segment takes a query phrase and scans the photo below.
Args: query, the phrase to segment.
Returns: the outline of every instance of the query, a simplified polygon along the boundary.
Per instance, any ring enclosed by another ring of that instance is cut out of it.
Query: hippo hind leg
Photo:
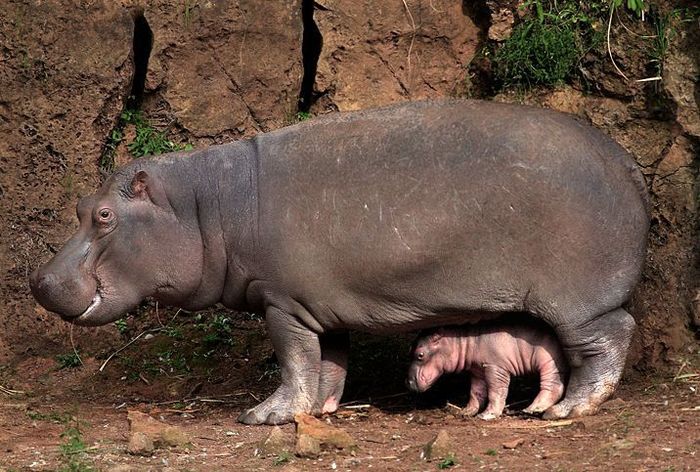
[[[595,414],[602,403],[612,395],[620,379],[624,367],[627,351],[635,326],[633,317],[621,307],[577,325],[552,323],[561,343],[570,368],[570,375],[564,399],[546,410],[543,416],[546,420]]]
[[[537,414],[545,411],[559,401],[562,397],[565,390],[563,373],[558,369],[555,362],[551,361],[541,368],[540,373],[540,389],[538,394],[533,401],[523,412],[529,414]]]
[[[318,393],[316,402],[313,409],[314,414],[319,414],[332,413],[336,411],[343,393],[345,380],[347,371],[347,362],[349,347],[349,334],[345,332],[324,334],[320,336],[321,360],[321,368]]]

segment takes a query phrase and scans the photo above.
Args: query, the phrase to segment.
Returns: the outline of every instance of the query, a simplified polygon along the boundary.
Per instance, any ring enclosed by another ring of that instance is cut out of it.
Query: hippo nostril
[[[407,378],[406,381],[406,385],[408,389],[412,391],[416,391],[416,389],[415,380],[411,378]]]

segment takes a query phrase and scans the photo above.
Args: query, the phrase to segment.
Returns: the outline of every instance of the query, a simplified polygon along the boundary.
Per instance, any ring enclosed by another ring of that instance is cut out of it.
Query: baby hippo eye
[[[426,354],[422,351],[420,351],[416,353],[416,356],[417,360],[422,361],[424,359],[425,355]]]

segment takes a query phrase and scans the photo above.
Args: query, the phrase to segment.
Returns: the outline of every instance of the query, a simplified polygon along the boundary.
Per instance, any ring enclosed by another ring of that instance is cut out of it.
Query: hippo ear
[[[134,198],[147,199],[156,205],[165,208],[170,208],[169,202],[161,181],[156,177],[149,175],[146,171],[140,170],[134,176],[130,185],[130,193]]]
[[[442,337],[442,334],[439,332],[435,332],[431,334],[429,339],[430,343],[435,344],[439,342]]]

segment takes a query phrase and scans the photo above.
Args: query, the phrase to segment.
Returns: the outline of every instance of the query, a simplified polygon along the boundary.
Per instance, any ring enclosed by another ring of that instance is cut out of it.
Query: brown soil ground
[[[246,426],[235,422],[238,414],[269,394],[279,382],[278,370],[261,321],[247,314],[232,318],[214,310],[205,316],[193,318],[175,317],[163,325],[153,317],[130,318],[123,334],[124,344],[146,330],[151,330],[109,360],[101,373],[99,369],[112,352],[83,360],[83,366],[64,369],[56,358],[29,357],[11,371],[2,372],[0,385],[24,393],[0,394],[0,461],[0,470],[62,470],[85,471],[165,470],[192,471],[227,470],[234,466],[242,470],[439,470],[441,462],[421,460],[421,450],[442,428],[450,435],[456,455],[454,470],[605,470],[699,470],[700,456],[700,351],[692,353],[678,366],[675,375],[648,377],[629,371],[614,399],[596,416],[569,421],[549,422],[516,414],[534,394],[533,385],[523,382],[512,386],[509,415],[492,422],[460,417],[455,406],[466,404],[466,378],[445,379],[425,396],[409,395],[402,385],[406,369],[406,348],[411,337],[390,339],[356,336],[353,341],[363,358],[352,357],[345,402],[338,412],[325,420],[347,431],[359,443],[355,452],[324,451],[318,459],[303,459],[290,455],[255,456],[257,445],[272,431],[268,426]],[[151,458],[127,454],[128,430],[127,409],[141,410],[167,423],[182,427],[191,440],[190,448],[157,449]],[[69,454],[71,433],[77,427],[86,452]],[[294,425],[285,425],[282,430],[292,438]],[[514,449],[505,448],[504,444],[515,443]]]

